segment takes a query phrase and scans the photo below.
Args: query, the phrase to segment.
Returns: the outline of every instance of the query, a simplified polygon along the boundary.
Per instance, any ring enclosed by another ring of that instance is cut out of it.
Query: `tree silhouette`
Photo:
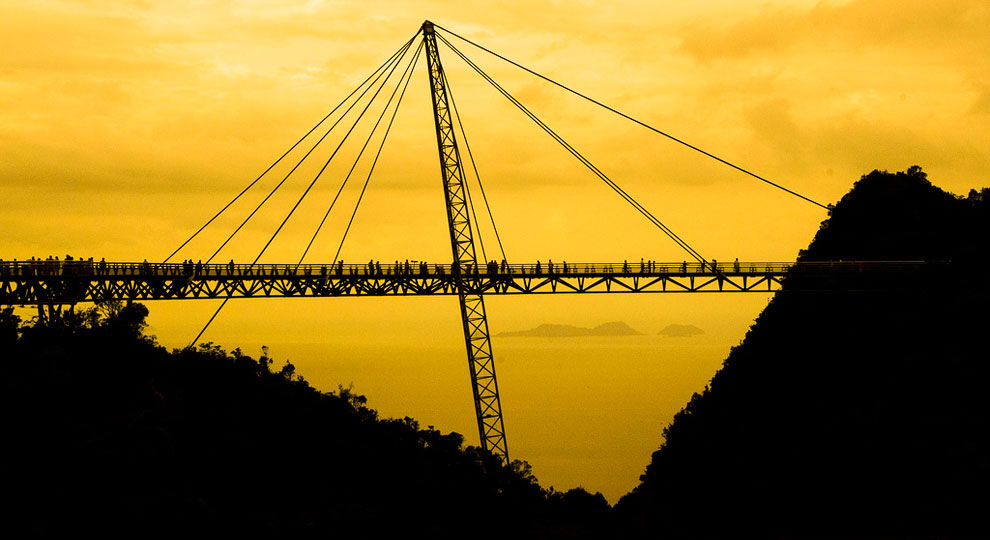
[[[382,419],[351,386],[326,394],[312,389],[289,362],[277,368],[266,347],[257,361],[238,349],[228,352],[212,343],[170,353],[145,334],[147,308],[137,303],[66,310],[60,321],[21,323],[9,308],[0,311],[0,345],[7,360],[0,381],[6,453],[2,472],[9,503],[1,510],[7,530],[22,530],[38,537],[93,532],[136,536],[196,533],[252,536],[351,535],[459,538],[472,529],[476,536],[557,537],[556,531],[568,531],[567,537],[580,538],[584,529],[565,529],[554,524],[561,514],[523,461],[507,465],[475,447],[464,447],[462,435],[421,428],[413,418]],[[479,512],[498,519],[480,519]]]

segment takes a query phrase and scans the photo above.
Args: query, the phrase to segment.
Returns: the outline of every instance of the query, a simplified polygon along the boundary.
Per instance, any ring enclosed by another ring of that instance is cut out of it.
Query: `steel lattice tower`
[[[429,78],[452,249],[455,275],[466,345],[481,446],[504,461],[508,461],[507,448],[484,300],[477,283],[478,261],[475,250],[470,220],[464,173],[454,131],[448,98],[447,83],[440,59],[433,24],[427,20],[422,27],[427,55]]]

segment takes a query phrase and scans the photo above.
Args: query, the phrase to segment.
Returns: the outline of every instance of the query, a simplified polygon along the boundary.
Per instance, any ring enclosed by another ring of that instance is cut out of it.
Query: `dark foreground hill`
[[[935,270],[910,276],[848,276],[835,285],[851,290],[885,282],[885,290],[824,293],[801,292],[815,279],[793,273],[703,392],[696,394],[664,431],[665,442],[652,457],[639,486],[616,506],[619,521],[641,535],[794,537],[807,535],[908,536],[982,536],[990,532],[985,512],[990,506],[990,456],[988,410],[988,239],[990,235],[990,189],[957,198],[931,185],[918,167],[903,173],[874,172],[862,178],[835,207],[800,260],[922,260],[952,263],[931,265]]]
[[[170,353],[141,334],[147,310],[138,305],[70,313],[58,325],[20,325],[9,309],[0,311],[0,402],[3,431],[2,488],[5,502],[0,513],[3,530],[47,536],[98,532],[103,536],[274,536],[458,538],[465,537],[577,537],[589,522],[601,523],[608,510],[604,497],[579,490],[552,493],[542,489],[521,461],[505,467],[474,447],[463,448],[461,435],[420,428],[413,419],[379,419],[362,398],[345,389],[333,394],[317,392],[293,372],[292,365],[274,366],[266,353],[256,361],[237,350],[227,353],[214,346]]]

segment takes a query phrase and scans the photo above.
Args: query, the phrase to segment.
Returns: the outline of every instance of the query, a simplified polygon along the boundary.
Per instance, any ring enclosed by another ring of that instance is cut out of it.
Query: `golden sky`
[[[5,260],[68,254],[112,260],[160,260],[258,174],[429,19],[632,115],[823,203],[834,203],[864,172],[921,165],[937,185],[960,194],[985,184],[990,157],[990,4],[984,0],[634,2],[630,1],[406,2],[21,1],[0,3],[0,179],[4,203],[0,218],[0,256]],[[601,342],[494,339],[511,455],[531,462],[544,485],[602,490],[612,502],[634,485],[672,414],[705,382],[768,299],[766,295],[621,296],[490,299],[492,333],[552,322],[589,326],[621,319],[649,336]],[[323,390],[352,382],[384,415],[407,415],[476,438],[455,299],[339,299],[233,302],[204,337],[252,353],[264,342]],[[468,45],[457,45],[703,255],[721,260],[793,260],[825,216],[822,210],[722,166],[505,65]],[[685,256],[441,46],[441,51],[510,261],[680,259]],[[342,255],[347,261],[450,258],[426,77],[420,62]],[[296,261],[357,150],[350,142],[262,261]],[[190,340],[215,306],[209,302],[152,303],[152,323],[163,344],[176,347]],[[250,261],[313,173],[300,176],[219,257]],[[255,190],[233,216],[210,229],[178,257],[204,259],[263,194]],[[357,192],[349,188],[307,261],[331,259]],[[669,323],[696,324],[707,334],[674,342],[654,334]]]

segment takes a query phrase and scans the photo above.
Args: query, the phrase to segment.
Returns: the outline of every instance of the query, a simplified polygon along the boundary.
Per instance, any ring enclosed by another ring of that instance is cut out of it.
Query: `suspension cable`
[[[357,212],[386,141],[410,81],[416,64],[425,44],[425,39],[417,49],[416,53],[413,56],[411,64],[407,69],[408,75],[386,128],[380,145],[371,166],[351,216],[346,227],[336,252],[332,260],[337,261],[340,254],[348,233],[354,221]]]
[[[329,118],[366,84],[389,64],[402,51],[404,46],[401,46],[392,56],[377,68],[326,115],[277,159],[254,180],[248,184],[245,188],[230,201],[180,245],[167,257],[161,263],[166,263],[238,200],[310,135]]]
[[[193,348],[207,329],[216,318],[224,307],[227,305],[232,296],[228,294],[210,318],[192,341],[186,348],[189,349]]]
[[[316,175],[263,248],[252,264],[256,263],[282,230],[293,214],[325,171],[331,162],[373,103],[392,75],[397,70],[393,68],[373,95],[333,152]],[[380,121],[391,102],[392,98],[390,97],[384,108],[382,113],[372,129],[372,135],[378,126]],[[403,72],[395,89],[392,94],[393,97],[406,72]],[[358,161],[367,145],[367,141],[359,153]],[[405,52],[399,59],[400,63],[405,54]],[[357,165],[357,159],[351,170]],[[395,66],[397,68],[399,64],[398,61]]]
[[[227,304],[232,297],[232,290],[218,307],[214,313],[192,341],[186,348],[190,348],[194,347],[201,337],[223,309]],[[398,59],[404,56],[419,33],[418,30],[411,39],[404,44],[404,45],[401,49],[401,54],[397,58],[395,54],[390,61],[395,60],[394,64],[392,66],[388,76],[379,88],[379,92],[385,83],[395,70],[398,65]],[[277,234],[296,208],[295,206],[291,212],[290,210],[289,216],[287,216],[285,221],[283,221],[279,228],[254,260],[251,264],[252,267],[257,262],[274,239]],[[263,203],[268,200],[268,199],[274,192],[276,190],[284,183],[288,176],[292,174],[302,161],[306,159],[309,155],[323,139],[322,137],[307,154],[302,159],[284,179],[279,184],[266,198],[261,204],[265,204]],[[342,118],[346,116],[349,111],[353,108],[353,105],[357,103],[366,92],[368,90],[366,89],[355,101],[344,113],[338,121],[334,123],[324,136],[325,137],[339,122]],[[367,87],[370,89],[381,75],[385,71],[382,71],[376,78],[375,82],[373,82]],[[370,99],[368,106],[370,106],[378,92],[376,91],[375,95]],[[259,205],[251,215],[248,219],[256,212],[261,205]],[[211,257],[211,259],[219,252],[219,248]],[[352,132],[348,131],[347,135],[344,136],[344,139]],[[241,227],[248,221],[246,219],[245,222],[241,224]],[[367,108],[367,106],[361,114],[363,115]],[[344,144],[342,140],[341,145]],[[360,115],[358,119],[360,121]],[[356,124],[358,122],[355,122],[355,126]],[[231,234],[231,239],[233,236]],[[230,239],[228,237],[228,242]],[[309,186],[312,187],[312,184]],[[352,130],[354,126],[352,126]],[[298,206],[298,202],[296,206]],[[236,230],[235,232],[234,234],[236,234]],[[222,245],[220,249],[222,249]],[[241,228],[239,227],[238,230]],[[338,148],[339,151],[339,145]],[[332,155],[331,158],[332,160]],[[307,191],[308,193],[308,188]]]
[[[383,119],[403,82],[420,53],[423,44],[422,41],[405,69],[387,101],[381,113],[371,131],[366,139],[357,156],[331,202],[328,208],[311,238],[297,264],[301,264],[317,237],[345,187]]]
[[[475,159],[474,158],[454,98],[451,86],[446,81],[446,73],[442,73],[445,80],[445,86],[449,96],[454,118],[459,126],[463,141],[483,198],[503,260],[508,260],[505,253],[485,191],[480,176]],[[481,234],[480,225],[475,215],[475,221],[477,225],[479,239],[484,257],[484,246]],[[470,203],[470,190],[466,190],[468,195]],[[472,214],[474,211],[474,207],[472,202],[471,204]],[[465,180],[465,186],[469,185]]]
[[[703,264],[707,262],[703,256],[689,245],[613,181],[592,163],[515,98],[442,36],[437,36],[454,52],[497,90],[567,150],[576,158],[639,212],[669,237],[692,257]]]
[[[208,259],[208,264],[233,238],[274,194],[288,179],[330,133],[360,101],[364,96],[377,82],[386,71],[382,71],[376,78],[347,109],[342,115],[296,164],[243,221]],[[398,59],[401,57],[396,57],[393,61],[386,80],[395,70],[399,64]],[[415,34],[404,46],[402,52],[402,56],[408,50],[416,36]]]
[[[481,232],[481,228],[473,202],[468,178],[465,175],[461,180],[465,195],[465,200],[467,204],[470,218],[468,221],[469,229],[478,231],[476,235],[483,259],[487,265],[488,260],[484,243],[484,239]],[[445,73],[442,71],[440,75],[443,79],[443,83],[449,96],[451,96],[451,89]],[[460,163],[460,154],[459,149],[455,147],[458,157]],[[471,255],[477,260],[477,254],[476,252]],[[451,121],[453,124],[454,118],[452,113]],[[453,108],[453,103],[451,100],[451,108]],[[460,133],[464,134],[463,128]]]
[[[799,198],[827,210],[829,207],[743,168],[676,137],[647,124],[599,101],[564,85],[499,54],[452,31],[437,25],[433,25],[437,28],[494,56],[592,103],[597,105],[654,132],[741,172]]]
[[[465,198],[469,211],[470,220],[469,221],[469,228],[477,231],[476,237],[478,241],[483,259],[487,264],[488,260],[480,225],[473,202],[473,198],[471,194],[470,186],[467,177],[462,178],[462,184],[465,194]],[[445,80],[445,84],[449,94],[449,85]],[[472,255],[476,258],[476,252]]]

